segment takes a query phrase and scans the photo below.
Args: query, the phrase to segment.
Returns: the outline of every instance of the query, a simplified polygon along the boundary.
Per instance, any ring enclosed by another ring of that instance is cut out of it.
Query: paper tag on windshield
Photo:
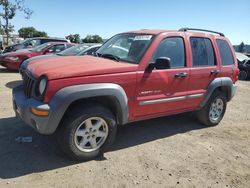
[[[152,37],[152,35],[137,35],[139,36],[135,36],[134,40],[150,40]]]

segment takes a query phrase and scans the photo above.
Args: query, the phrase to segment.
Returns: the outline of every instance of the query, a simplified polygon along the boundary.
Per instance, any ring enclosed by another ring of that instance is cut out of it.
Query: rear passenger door
[[[187,107],[193,108],[197,108],[202,101],[206,92],[206,90],[210,82],[217,77],[220,73],[220,69],[217,62],[213,43],[212,42],[209,38],[199,37],[190,37],[189,40],[190,48],[192,56],[191,55],[192,63],[192,64],[190,68],[190,77],[188,89],[188,95],[196,96],[192,98],[190,98],[187,102]]]

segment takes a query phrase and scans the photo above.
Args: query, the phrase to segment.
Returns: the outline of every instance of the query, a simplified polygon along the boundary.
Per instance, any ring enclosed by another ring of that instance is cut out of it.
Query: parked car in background
[[[78,160],[90,160],[108,150],[115,139],[118,126],[137,121],[191,111],[195,111],[200,122],[208,126],[215,126],[222,120],[226,110],[227,104],[232,98],[236,91],[235,83],[238,79],[239,72],[233,47],[227,38],[222,33],[198,29],[191,29],[185,28],[178,31],[162,30],[142,30],[118,34],[113,37],[100,47],[94,56],[87,55],[81,56],[67,56],[62,58],[46,59],[40,63],[29,64],[23,75],[23,83],[13,89],[13,106],[16,114],[39,133],[47,135],[55,133],[62,150],[72,158]],[[188,30],[197,30],[194,33]]]
[[[241,80],[245,80],[250,77],[250,58],[244,54],[242,53],[236,52],[236,56],[238,63],[238,67],[240,71],[239,74],[239,79]]]
[[[16,52],[12,52],[6,53],[0,55],[0,64],[8,69],[17,70],[18,70],[23,61],[24,61],[29,58],[36,56],[47,54],[53,54],[58,53],[68,48],[73,46],[75,44],[63,42],[49,42],[44,44],[43,44],[31,49],[21,50]]]
[[[35,38],[30,38],[26,39],[23,41],[17,44],[14,44],[9,46],[4,49],[3,53],[11,52],[16,51],[22,49],[34,48],[35,47],[48,42],[70,42],[66,39],[62,38],[49,38],[37,37]]]
[[[77,56],[88,55],[92,55],[103,45],[101,44],[96,44],[92,45],[86,44],[79,44],[66,49],[56,54],[44,55],[36,56],[28,59],[24,61],[20,67],[20,71],[21,75],[22,73],[27,67],[30,64],[38,62],[41,63],[43,62],[43,59],[47,59],[44,61],[46,61],[53,58],[53,59],[62,57],[67,56]]]
[[[63,56],[67,56],[84,55],[91,55],[97,51],[101,46],[103,44],[97,44],[93,45],[87,44],[81,44],[73,46],[72,47],[58,53],[56,54],[58,55]]]

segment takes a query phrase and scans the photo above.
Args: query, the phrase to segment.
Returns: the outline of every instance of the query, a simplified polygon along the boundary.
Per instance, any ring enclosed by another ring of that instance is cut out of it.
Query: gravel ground
[[[187,114],[166,117],[134,123],[120,128],[113,149],[101,158],[83,163],[76,163],[65,157],[56,144],[54,136],[43,136],[36,133],[19,119],[15,117],[12,107],[11,98],[11,88],[20,83],[20,77],[18,73],[8,71],[0,66],[0,187],[73,187],[186,187],[250,187],[250,104],[249,100],[250,94],[250,81],[237,81],[238,89],[236,95],[229,104],[223,121],[217,127],[205,127]],[[33,140],[31,143],[19,143],[14,140],[20,136],[32,136]]]

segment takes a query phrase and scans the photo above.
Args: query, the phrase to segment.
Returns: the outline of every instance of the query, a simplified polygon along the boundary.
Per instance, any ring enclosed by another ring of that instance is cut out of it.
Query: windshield
[[[50,43],[45,43],[43,44],[38,46],[34,48],[30,49],[30,51],[34,52],[38,52],[43,50],[52,44]]]
[[[124,61],[135,64],[138,64],[141,58],[144,54],[146,50],[151,42],[153,38],[153,35],[145,35],[132,33],[130,34],[120,34],[115,36],[109,40],[97,51],[97,55],[101,57],[108,58],[118,61]]]
[[[242,53],[236,53],[238,52],[235,53],[238,60],[242,62],[245,60],[249,60],[250,58]]]
[[[20,42],[20,44],[23,44],[32,40],[33,39],[28,38]]]
[[[57,55],[66,56],[73,56],[78,54],[88,48],[90,46],[84,45],[75,45],[77,46],[73,46],[67,49],[62,51],[63,52],[57,53]]]

